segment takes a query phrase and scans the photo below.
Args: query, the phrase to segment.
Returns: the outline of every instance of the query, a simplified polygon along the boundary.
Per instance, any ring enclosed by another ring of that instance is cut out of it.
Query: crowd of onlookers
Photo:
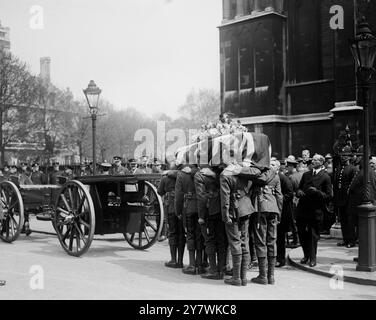
[[[29,162],[22,162],[18,165],[9,165],[5,164],[0,170],[0,180],[12,180],[21,185],[30,185],[61,184],[65,181],[77,177],[93,175],[94,171],[93,162],[87,163],[83,163],[76,165],[69,165],[61,164],[57,161],[48,166],[41,165],[37,162],[27,163]],[[162,173],[162,163],[156,159],[150,159],[145,156],[137,160],[135,159],[131,159],[124,161],[119,155],[112,158],[112,163],[106,161],[96,164],[96,175],[119,175],[142,174]]]

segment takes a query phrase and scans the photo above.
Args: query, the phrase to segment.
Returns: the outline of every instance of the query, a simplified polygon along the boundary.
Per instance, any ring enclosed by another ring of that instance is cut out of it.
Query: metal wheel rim
[[[125,238],[128,243],[134,248],[140,250],[144,250],[150,248],[158,239],[161,233],[163,226],[164,216],[164,212],[162,200],[160,196],[158,195],[157,190],[154,185],[147,181],[145,181],[145,189],[148,188],[150,189],[155,197],[154,201],[158,201],[158,211],[152,214],[142,215],[141,227],[144,226],[140,232],[132,233],[124,233]],[[155,223],[153,223],[153,218],[155,218]],[[152,230],[153,232],[152,236],[150,236]],[[145,192],[146,195],[146,189]]]
[[[87,252],[93,239],[95,230],[95,215],[93,202],[89,192],[86,188],[85,185],[78,181],[73,180],[64,184],[59,193],[55,207],[55,213],[53,218],[54,226],[58,236],[59,241],[64,250],[70,255],[78,257]]]
[[[16,240],[19,236],[24,225],[24,207],[22,197],[20,192],[17,186],[12,182],[8,181],[4,181],[0,183],[0,203],[3,214],[0,214],[0,218],[3,216],[3,219],[0,219],[0,237],[4,242],[10,243]],[[7,195],[5,190],[9,190],[10,188],[11,192]]]

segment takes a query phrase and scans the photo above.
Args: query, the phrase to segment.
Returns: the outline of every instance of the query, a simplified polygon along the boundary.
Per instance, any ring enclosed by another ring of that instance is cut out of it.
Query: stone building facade
[[[326,153],[331,152],[335,139],[348,124],[352,131],[360,136],[362,132],[361,121],[361,101],[357,102],[355,68],[348,42],[354,35],[357,18],[364,15],[371,27],[376,32],[376,1],[357,0],[223,0],[223,20],[219,27],[220,39],[221,104],[222,112],[231,112],[253,131],[265,133],[270,137],[275,155],[282,158],[290,154],[299,155],[304,148],[309,148],[311,152]],[[334,5],[343,8],[344,28],[333,30],[329,24],[334,15],[330,10]],[[371,133],[372,146],[376,146],[376,114],[371,107]]]

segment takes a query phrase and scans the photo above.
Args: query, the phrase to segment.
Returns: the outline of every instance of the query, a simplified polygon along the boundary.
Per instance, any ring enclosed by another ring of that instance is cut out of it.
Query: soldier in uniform
[[[121,160],[123,159],[119,156],[114,156],[116,157],[113,157],[114,162],[114,166],[112,170],[111,174],[116,176],[119,175],[129,175],[130,173],[128,169],[123,166]]]
[[[206,273],[205,269],[202,263],[202,257],[204,242],[201,232],[200,226],[198,222],[198,214],[196,194],[194,180],[194,176],[198,170],[197,165],[183,165],[177,173],[177,178],[175,188],[175,205],[176,215],[181,219],[183,219],[183,224],[186,229],[186,236],[187,248],[189,252],[189,266],[183,269],[183,273],[193,275]]]
[[[349,248],[355,246],[354,222],[352,218],[352,214],[348,209],[348,190],[352,181],[357,174],[357,171],[356,167],[350,164],[350,157],[347,155],[343,155],[339,158],[341,163],[339,168],[335,171],[334,190],[334,199],[338,212],[341,225],[343,240],[336,245],[341,246],[345,246]],[[347,152],[351,152],[351,149],[346,149]]]
[[[255,211],[251,201],[250,194],[252,183],[247,175],[239,175],[242,171],[242,166],[235,164],[231,164],[220,174],[220,190],[222,218],[225,225],[226,232],[232,258],[233,270],[232,278],[224,280],[226,284],[237,286],[247,286],[247,270],[250,262],[249,241],[249,220],[251,215]]]
[[[40,185],[45,184],[47,183],[45,175],[39,170],[39,164],[35,162],[32,166],[32,171],[31,178],[32,182],[36,185]]]
[[[164,206],[165,214],[167,215],[168,227],[168,237],[170,250],[171,260],[164,265],[169,268],[183,268],[183,261],[185,245],[186,241],[185,237],[185,233],[182,220],[178,218],[175,212],[175,187],[177,175],[177,171],[172,165],[170,170],[164,172],[161,182],[158,188],[158,194],[163,197]]]
[[[320,237],[319,230],[319,225],[323,218],[323,212],[326,208],[326,204],[333,197],[333,191],[329,175],[322,168],[325,160],[323,156],[319,155],[314,155],[312,162],[313,170],[304,173],[297,192],[297,197],[300,198],[297,210],[297,223],[300,241],[303,249],[304,257],[301,261],[302,264],[306,264],[309,262],[310,267],[316,267],[317,243]]]
[[[205,249],[209,262],[209,269],[208,273],[201,275],[202,278],[216,280],[224,279],[224,271],[226,262],[227,246],[227,239],[225,231],[225,226],[221,216],[220,192],[219,177],[219,172],[218,168],[211,168],[208,166],[203,167],[195,174],[194,179],[197,197],[198,212],[199,222],[203,236],[205,240]]]
[[[138,167],[137,161],[134,159],[129,159],[128,163],[129,161],[130,172],[131,174],[135,174],[136,171]]]
[[[63,172],[60,170],[60,166],[59,162],[54,162],[53,165],[53,172],[50,174],[49,179],[50,182],[48,183],[55,185],[59,184],[58,180],[58,176],[59,177],[63,176]]]
[[[21,166],[21,173],[19,176],[19,181],[20,185],[32,185],[33,183],[31,179],[31,170],[28,166],[27,163],[22,163]]]
[[[280,179],[276,171],[272,169],[266,169],[258,178],[254,180],[252,195],[254,206],[257,213],[257,218],[254,219],[253,230],[255,238],[256,253],[258,258],[259,271],[259,275],[251,280],[254,283],[265,285],[275,283],[274,276],[274,270],[276,262],[277,250],[276,244],[277,234],[277,225],[281,214],[283,203],[283,196],[281,190],[281,186]],[[271,166],[274,167],[278,166],[277,161],[275,160],[271,162]]]

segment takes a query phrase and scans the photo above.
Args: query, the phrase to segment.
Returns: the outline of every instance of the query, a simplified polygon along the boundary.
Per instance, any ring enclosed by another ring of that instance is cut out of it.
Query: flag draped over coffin
[[[271,149],[271,145],[268,136],[260,133],[255,133],[247,132],[243,133],[230,134],[212,138],[210,137],[202,141],[180,148],[176,153],[176,160],[178,164],[191,164],[216,166],[222,164],[227,164],[231,163],[235,160],[239,164],[246,160],[251,160],[253,165],[261,169],[270,167]]]

